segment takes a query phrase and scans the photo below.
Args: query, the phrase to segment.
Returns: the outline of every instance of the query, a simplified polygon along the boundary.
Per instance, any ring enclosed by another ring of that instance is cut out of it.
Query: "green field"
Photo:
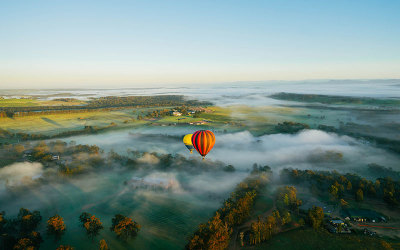
[[[0,107],[24,107],[45,106],[65,106],[82,105],[86,103],[83,101],[78,101],[78,100],[71,102],[67,102],[51,100],[47,100],[29,99],[12,98],[8,99],[1,99],[0,97]]]
[[[40,134],[46,136],[54,136],[71,131],[82,131],[87,126],[91,126],[97,129],[107,128],[107,130],[112,129],[130,128],[144,125],[149,126],[176,126],[184,124],[192,126],[200,125],[199,128],[233,132],[236,131],[248,130],[255,135],[261,135],[276,132],[275,127],[279,122],[302,120],[301,117],[306,117],[304,109],[295,108],[266,106],[260,107],[236,106],[221,107],[211,106],[204,112],[199,113],[195,118],[191,115],[177,116],[169,116],[149,118],[145,116],[155,110],[171,109],[174,107],[140,108],[123,108],[116,110],[86,110],[81,112],[32,115],[11,118],[7,117],[0,118],[0,128],[12,133]],[[16,99],[14,101],[21,101],[27,105],[31,105],[28,99]],[[139,115],[143,117],[142,121],[137,119]],[[9,140],[5,142],[14,142]]]
[[[225,109],[213,107],[210,113],[202,113],[199,117],[195,118],[189,115],[183,116],[167,116],[156,118],[146,118],[145,115],[160,108],[143,108],[135,109],[129,108],[109,111],[101,110],[96,110],[84,112],[46,114],[40,115],[34,115],[19,117],[15,117],[11,118],[7,117],[0,118],[0,128],[8,131],[12,133],[19,133],[17,132],[48,135],[52,136],[63,132],[70,131],[80,130],[87,126],[91,126],[99,128],[104,128],[111,125],[118,127],[129,127],[146,124],[149,125],[171,125],[195,123],[205,121],[205,126],[214,127],[219,127],[228,123],[231,119],[229,115],[229,109]],[[142,115],[144,120],[137,120],[138,115]]]
[[[32,116],[9,118],[0,118],[0,128],[16,133],[16,132],[31,133],[40,133],[46,135],[54,135],[63,132],[73,130],[78,130],[84,128],[84,126],[95,126],[100,128],[108,126],[113,122],[117,125],[127,125],[137,121],[131,120],[137,117],[127,110],[122,111],[116,111],[104,112],[100,111],[64,114],[55,114]]]
[[[44,136],[54,136],[71,131],[83,131],[86,125],[99,129],[107,128],[107,130],[114,129],[131,128],[139,126],[174,126],[182,124],[192,125],[194,126],[198,125],[203,128],[224,128],[229,129],[236,126],[229,123],[229,110],[216,107],[206,113],[200,114],[200,117],[195,118],[191,115],[181,116],[169,116],[150,118],[145,116],[154,110],[169,109],[172,107],[156,108],[125,108],[117,110],[97,110],[82,112],[45,114],[37,115],[31,115],[11,118],[7,117],[0,118],[0,129],[6,130],[10,133],[40,134]],[[16,141],[16,138],[6,138],[0,134],[0,141],[11,143]],[[142,116],[143,120],[138,120],[138,115]]]

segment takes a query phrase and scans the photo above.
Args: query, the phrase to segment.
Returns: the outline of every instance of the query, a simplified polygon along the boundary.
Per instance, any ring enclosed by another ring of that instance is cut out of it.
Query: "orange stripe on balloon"
[[[204,157],[206,154],[206,142],[207,144],[206,132],[204,131],[202,131],[202,154]]]

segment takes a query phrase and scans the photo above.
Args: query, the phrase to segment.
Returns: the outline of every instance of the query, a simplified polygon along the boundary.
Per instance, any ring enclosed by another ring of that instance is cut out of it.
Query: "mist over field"
[[[306,130],[294,135],[282,134],[265,135],[257,138],[247,131],[227,134],[217,134],[216,144],[207,159],[221,161],[227,164],[231,164],[242,170],[250,169],[253,163],[268,165],[275,170],[291,167],[305,169],[309,168],[313,169],[336,170],[341,171],[356,172],[361,170],[371,163],[377,163],[400,171],[399,163],[400,159],[398,155],[374,147],[366,143],[358,141],[347,136],[339,136],[334,133],[328,133],[316,130]],[[96,144],[107,150],[117,150],[121,153],[126,153],[127,149],[149,152],[176,154],[186,155],[186,157],[199,157],[195,155],[187,156],[187,150],[181,146],[181,137],[177,135],[181,130],[173,129],[161,132],[165,135],[176,136],[172,137],[154,136],[155,130],[141,131],[140,135],[125,131],[111,132],[100,136],[86,136],[69,138],[78,143]],[[144,155],[141,161],[157,162],[156,158],[149,155]]]
[[[113,169],[107,171],[101,170],[79,176],[72,179],[61,179],[53,177],[47,177],[43,179],[44,183],[31,182],[0,188],[0,198],[2,202],[2,209],[6,211],[8,216],[15,216],[20,207],[26,207],[32,210],[39,210],[43,217],[47,218],[55,213],[61,214],[68,223],[68,230],[61,242],[81,242],[80,247],[90,247],[90,242],[85,242],[85,235],[78,233],[81,229],[77,222],[76,215],[88,210],[106,222],[110,221],[113,213],[121,213],[134,218],[147,226],[142,229],[141,234],[135,241],[135,246],[158,248],[162,248],[166,246],[174,248],[183,246],[185,239],[195,229],[196,225],[207,219],[221,203],[221,202],[248,173],[242,172],[229,173],[209,171],[197,173],[190,170],[181,172],[172,171],[142,170],[134,171]],[[123,243],[117,241],[109,231],[105,230],[101,236],[116,247],[124,247]],[[43,243],[42,248],[52,248],[54,244],[51,240]],[[14,169],[15,166],[5,167],[4,172],[11,174],[10,168]],[[31,168],[32,174],[41,173],[35,168]],[[145,162],[151,165],[155,161],[151,160]],[[9,176],[2,176],[2,181],[6,178]],[[14,175],[14,179],[22,175]],[[146,153],[142,159],[148,157]],[[41,229],[45,229],[43,223]],[[19,163],[28,165],[30,163]]]
[[[160,125],[149,124],[127,128],[111,129],[103,132],[77,135],[45,140],[48,145],[58,140],[73,145],[97,145],[101,150],[98,157],[86,152],[75,152],[67,157],[60,148],[61,160],[81,162],[84,173],[71,177],[60,176],[57,169],[46,168],[40,163],[23,160],[0,167],[0,189],[1,209],[7,212],[7,216],[15,216],[21,207],[40,211],[44,219],[58,213],[68,222],[68,229],[59,243],[78,245],[81,250],[93,247],[82,232],[76,216],[87,211],[101,218],[107,228],[101,232],[101,237],[118,250],[130,246],[150,249],[182,248],[200,223],[207,221],[227,198],[237,185],[251,173],[254,163],[260,166],[269,166],[273,172],[273,179],[278,181],[280,170],[288,168],[316,171],[320,170],[365,175],[370,164],[378,164],[394,171],[400,171],[400,155],[394,151],[370,142],[362,137],[368,135],[391,139],[399,139],[400,111],[399,106],[387,106],[349,102],[335,104],[315,102],[284,100],[271,96],[280,92],[331,95],[350,97],[365,97],[395,100],[400,99],[400,85],[394,81],[351,81],[255,83],[245,86],[240,83],[229,88],[208,86],[200,87],[119,89],[115,90],[45,90],[21,91],[1,90],[0,93],[9,98],[28,94],[40,99],[73,98],[87,99],[93,97],[116,95],[120,96],[172,94],[184,95],[186,99],[209,101],[218,108],[227,121],[219,127],[212,123],[205,126],[188,125],[184,121]],[[126,243],[118,241],[108,229],[112,216],[118,213],[134,218],[144,226],[134,241]],[[183,136],[199,129],[210,129],[216,136],[215,146],[203,162],[195,150],[191,155],[182,142]],[[277,125],[287,121],[309,124],[309,127],[290,133],[275,131]],[[112,152],[133,159],[137,166],[108,161]],[[167,155],[174,157],[173,168],[162,169]],[[56,244],[47,238],[42,245],[43,249],[55,248]],[[103,168],[89,162],[100,158],[105,159]],[[319,129],[319,125],[328,125],[338,130],[329,132]],[[235,171],[224,171],[226,165],[233,165]],[[40,230],[45,231],[45,223],[41,223]],[[230,123],[241,123],[232,129]],[[96,124],[89,118],[84,123]],[[277,186],[271,183],[270,190],[275,190]],[[355,131],[363,136],[351,136]]]

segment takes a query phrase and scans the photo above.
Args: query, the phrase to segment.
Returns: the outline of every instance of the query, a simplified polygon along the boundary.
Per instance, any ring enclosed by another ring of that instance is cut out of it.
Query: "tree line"
[[[249,216],[254,203],[254,201],[260,189],[265,186],[268,181],[270,174],[270,168],[266,166],[266,167],[255,168],[250,175],[242,182],[238,184],[235,190],[228,199],[224,201],[223,206],[217,210],[214,216],[206,223],[200,224],[197,230],[190,239],[188,244],[186,245],[186,249],[227,249],[233,229],[233,227],[242,223]]]
[[[158,96],[131,96],[123,97],[111,96],[98,98],[88,101],[87,105],[49,106],[14,107],[0,107],[0,117],[9,117],[40,114],[41,115],[46,114],[79,112],[89,111],[97,109],[106,109],[110,110],[114,108],[134,107],[135,108],[152,107],[175,106],[208,106],[213,104],[209,102],[203,102],[195,100],[185,100],[184,96],[180,95],[160,95]]]
[[[293,183],[307,183],[313,192],[321,195],[328,193],[332,202],[339,203],[344,206],[348,203],[344,199],[345,194],[353,196],[356,201],[362,202],[366,196],[372,199],[379,199],[383,201],[391,207],[399,207],[400,203],[400,181],[395,181],[390,177],[378,178],[374,181],[368,180],[357,175],[348,173],[342,175],[335,171],[330,172],[324,171],[319,171],[292,169],[284,169],[281,173],[281,177]]]

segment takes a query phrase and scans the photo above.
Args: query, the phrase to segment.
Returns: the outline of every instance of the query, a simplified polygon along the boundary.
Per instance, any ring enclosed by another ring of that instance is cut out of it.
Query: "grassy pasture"
[[[63,105],[65,106],[82,105],[86,103],[83,101],[65,102],[61,101],[49,100],[28,99],[23,99],[11,98],[9,99],[0,99],[0,107],[23,107],[44,106],[61,106]]]
[[[46,135],[54,135],[62,132],[74,130],[79,130],[84,128],[84,126],[89,126],[104,127],[108,126],[113,122],[118,125],[126,125],[130,123],[137,122],[131,119],[137,117],[127,110],[119,110],[117,111],[100,111],[64,114],[55,114],[32,116],[9,118],[0,118],[0,128],[5,129],[11,132],[36,133],[40,133]]]
[[[8,118],[9,117],[0,118],[0,128],[8,131],[12,133],[17,133],[19,132],[32,134],[55,135],[65,132],[70,131],[82,130],[86,126],[91,126],[101,128],[109,127],[112,124],[119,128],[129,127],[148,124],[159,124],[184,123],[197,122],[206,119],[213,122],[207,124],[207,126],[217,127],[221,125],[225,125],[225,121],[229,121],[229,117],[225,116],[227,112],[219,108],[215,108],[215,113],[202,113],[199,118],[195,118],[192,116],[181,116],[177,117],[173,116],[166,116],[161,118],[137,120],[137,115],[140,114],[143,116],[155,109],[160,109],[158,108],[143,108],[141,109],[125,109],[108,111],[98,110],[88,112],[53,114],[39,115]]]
[[[240,106],[233,106],[227,107],[228,111],[225,111],[225,113],[229,113],[233,120],[243,120],[249,123],[253,123],[274,124],[287,120],[291,116],[298,114],[302,110],[298,108],[286,107],[282,107],[268,106],[256,107],[244,106]]]
[[[275,125],[284,121],[297,121],[301,116],[305,116],[305,110],[299,108],[267,106],[260,107],[236,106],[220,107],[212,106],[207,108],[212,112],[206,112],[202,113],[196,118],[190,115],[182,116],[167,116],[160,118],[146,119],[145,115],[152,112],[153,110],[168,109],[173,107],[141,108],[137,109],[129,108],[124,109],[107,111],[103,110],[95,110],[87,112],[56,114],[52,114],[7,118],[0,118],[0,128],[4,129],[12,133],[21,132],[31,134],[40,134],[52,136],[69,131],[83,130],[85,126],[91,126],[99,128],[105,128],[111,125],[121,128],[144,125],[158,125],[185,124],[197,122],[205,120],[210,121],[199,127],[209,129],[217,129],[231,131],[240,131],[244,129],[248,130],[255,135],[261,135],[267,133],[274,132]],[[144,119],[139,121],[135,118],[140,114]],[[22,100],[28,103],[28,99],[15,99],[19,101]]]
[[[201,121],[204,120],[201,118],[194,118],[191,116],[177,116],[179,117],[171,116],[166,116],[154,122],[157,123],[185,123]]]
[[[38,106],[39,101],[38,100],[30,99],[0,99],[0,107],[25,107]]]

